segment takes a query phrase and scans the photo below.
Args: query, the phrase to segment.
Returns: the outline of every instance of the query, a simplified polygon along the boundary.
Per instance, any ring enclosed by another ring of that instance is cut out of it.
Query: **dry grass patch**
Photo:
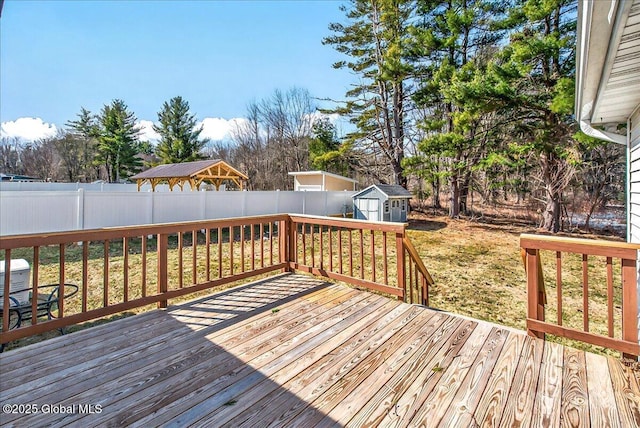
[[[409,235],[435,280],[435,285],[430,290],[430,306],[447,311],[524,330],[527,310],[526,278],[520,254],[519,237],[521,233],[537,233],[536,229],[525,223],[519,223],[515,220],[485,223],[462,220],[451,220],[445,217],[428,217],[417,214],[410,224]],[[582,329],[582,255],[563,255],[563,325]],[[606,265],[605,258],[589,258],[589,309],[590,331],[607,335]],[[546,318],[554,323],[557,318],[557,303],[555,277],[555,253],[542,251],[541,255],[548,300]],[[547,335],[549,340],[577,348],[605,354],[619,355],[615,352],[583,343]],[[615,337],[620,337],[621,315],[621,294],[618,286],[614,299]],[[614,269],[614,278],[619,278],[620,269],[619,262]],[[596,238],[589,234],[580,237]]]

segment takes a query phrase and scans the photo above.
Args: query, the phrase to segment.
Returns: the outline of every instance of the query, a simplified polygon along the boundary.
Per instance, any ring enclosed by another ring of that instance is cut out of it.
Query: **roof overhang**
[[[288,175],[294,176],[326,176],[354,183],[358,183],[358,180],[332,173],[324,171],[298,171],[294,172],[288,172]]]
[[[640,103],[640,0],[621,1],[617,0],[596,1],[590,0],[578,0],[578,22],[576,64],[576,117],[583,132],[591,136],[616,143],[626,144],[626,136],[616,132],[621,124],[625,124]]]

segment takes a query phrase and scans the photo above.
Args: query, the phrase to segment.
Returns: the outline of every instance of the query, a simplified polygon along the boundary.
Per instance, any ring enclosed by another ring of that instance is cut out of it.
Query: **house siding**
[[[628,196],[629,194],[628,207],[629,217],[628,228],[628,241],[634,243],[640,243],[640,109],[638,109],[630,120],[628,164],[629,163],[629,179],[628,183],[629,189]]]

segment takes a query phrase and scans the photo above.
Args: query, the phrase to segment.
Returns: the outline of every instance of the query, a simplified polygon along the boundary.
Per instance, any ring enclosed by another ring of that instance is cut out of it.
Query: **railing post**
[[[406,279],[405,268],[404,244],[403,241],[404,233],[396,233],[396,247],[397,267],[397,271],[398,287],[403,290],[403,296],[397,299],[407,301]]]
[[[157,274],[158,290],[158,294],[165,294],[168,290],[168,234],[157,234],[157,250],[158,254],[157,258],[158,262]],[[167,308],[167,300],[162,300],[158,302],[158,308]],[[181,276],[182,272],[179,273]]]
[[[289,237],[290,231],[289,224],[291,221],[287,215],[287,218],[280,221],[279,224],[279,244],[280,262],[288,265],[283,268],[283,272],[291,272],[291,268],[288,264],[289,260]]]
[[[622,339],[629,342],[638,343],[638,309],[637,284],[636,259],[621,258],[622,266]],[[627,354],[623,354],[624,357],[635,359],[639,356]]]
[[[287,226],[288,233],[288,253],[287,262],[290,263],[295,263],[296,259],[296,236],[297,226],[289,216],[287,221],[288,227]],[[294,271],[290,267],[290,271]]]
[[[539,283],[539,251],[535,249],[526,249],[526,262],[527,284],[527,295],[528,307],[527,316],[532,319],[542,321],[544,321],[544,306],[541,306]],[[543,339],[545,337],[544,333],[527,329],[528,334]]]

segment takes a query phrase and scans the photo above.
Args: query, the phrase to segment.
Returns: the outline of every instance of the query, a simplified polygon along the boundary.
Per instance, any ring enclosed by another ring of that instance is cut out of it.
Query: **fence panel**
[[[21,234],[74,230],[78,228],[78,192],[34,192],[0,192],[0,235]]]
[[[153,193],[111,192],[88,192],[84,195],[83,212],[83,221],[79,228],[86,229],[120,226],[147,224],[153,223],[151,205],[153,202]]]
[[[331,215],[342,215],[351,211],[351,197],[355,192],[295,192],[289,191],[239,192],[192,191],[178,192],[129,192],[87,191],[82,189],[73,191],[0,191],[0,236],[12,235],[146,224],[152,224],[288,213],[326,216]],[[15,184],[59,184],[55,183],[10,183]]]

